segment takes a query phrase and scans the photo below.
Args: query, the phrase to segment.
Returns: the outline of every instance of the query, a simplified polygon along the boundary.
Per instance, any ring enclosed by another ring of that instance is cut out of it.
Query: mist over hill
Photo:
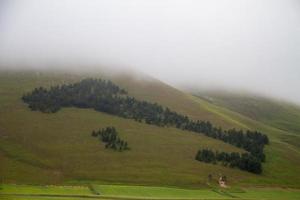
[[[121,0],[99,1],[75,0],[0,0],[0,199],[92,199],[200,199],[284,199],[289,200],[300,199],[300,0],[294,0],[144,0]]]
[[[92,1],[88,2],[80,0],[42,1],[31,0],[23,1],[5,0],[0,3],[1,10],[0,17],[0,62],[1,68],[36,68],[40,69],[59,68],[74,70],[90,68],[94,69],[104,67],[119,71],[129,68],[142,72],[174,86],[186,86],[243,90],[284,99],[300,103],[299,89],[300,39],[299,21],[300,17],[300,6],[298,0],[272,0],[236,1],[232,0],[222,1],[196,1],[190,0],[142,1],[134,0]]]

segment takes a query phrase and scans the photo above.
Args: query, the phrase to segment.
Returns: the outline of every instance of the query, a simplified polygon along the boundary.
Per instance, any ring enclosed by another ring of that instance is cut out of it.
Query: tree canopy
[[[115,127],[106,127],[108,128],[97,130],[99,131],[92,131],[92,136],[95,137],[99,137],[100,140],[105,143],[105,148],[108,148],[119,151],[129,150],[128,143],[125,141],[119,138],[117,130],[116,131]]]
[[[212,164],[222,163],[222,165],[232,167],[236,167],[242,170],[248,171],[253,173],[260,174],[262,171],[262,166],[260,160],[259,160],[254,156],[248,153],[244,153],[242,154],[235,152],[228,153],[224,152],[213,151],[208,149],[203,149],[198,151],[195,158],[196,160],[208,163],[214,163]]]

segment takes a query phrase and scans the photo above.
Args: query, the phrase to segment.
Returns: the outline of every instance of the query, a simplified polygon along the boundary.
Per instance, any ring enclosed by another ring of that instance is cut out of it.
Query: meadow
[[[300,190],[276,188],[245,188],[223,189],[214,188],[200,189],[187,189],[167,187],[140,186],[126,185],[90,185],[89,187],[85,186],[58,186],[50,185],[46,186],[12,185],[2,185],[1,187],[0,198],[5,199],[35,200],[62,199],[75,199],[79,200],[84,199],[127,199],[148,199],[175,200],[182,199],[193,200],[191,199],[200,200],[208,199],[212,200],[217,199],[221,200],[234,199],[246,199],[267,200],[271,199],[280,200],[295,200],[300,198]],[[94,194],[96,190],[99,194]]]

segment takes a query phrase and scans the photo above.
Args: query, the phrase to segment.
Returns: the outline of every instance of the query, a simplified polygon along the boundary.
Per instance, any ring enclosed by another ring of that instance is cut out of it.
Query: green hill
[[[214,91],[207,91],[199,94],[199,96],[213,104],[223,107],[225,107],[233,111],[241,114],[250,118],[254,120],[259,121],[283,130],[288,131],[295,133],[300,133],[300,107],[296,105],[282,101],[272,99],[260,96],[254,95],[234,93],[230,92]]]
[[[52,184],[88,182],[141,184],[148,185],[169,185],[187,187],[204,187],[209,173],[216,179],[221,174],[225,174],[229,180],[229,184],[246,185],[275,185],[296,187],[300,185],[299,165],[300,160],[299,142],[299,136],[292,131],[280,129],[276,126],[258,119],[254,119],[247,115],[228,108],[219,104],[215,104],[180,91],[157,80],[146,77],[137,77],[128,75],[116,76],[111,76],[100,74],[79,74],[67,72],[35,72],[31,71],[23,72],[1,71],[0,76],[0,174],[4,183]],[[32,111],[20,100],[23,94],[30,91],[36,87],[43,86],[47,87],[58,84],[75,82],[86,77],[103,77],[112,81],[128,91],[130,95],[142,100],[159,103],[193,119],[207,120],[226,129],[232,127],[262,131],[270,136],[271,144],[266,147],[267,161],[264,165],[264,171],[262,175],[256,175],[236,169],[194,161],[195,154],[199,148],[208,148],[230,152],[243,150],[220,141],[202,135],[167,127],[163,128],[145,124],[95,111],[90,109],[65,108],[54,114],[47,114]],[[117,128],[121,137],[130,143],[131,150],[120,153],[105,149],[103,144],[93,138],[90,134],[92,130],[106,127],[113,126]]]

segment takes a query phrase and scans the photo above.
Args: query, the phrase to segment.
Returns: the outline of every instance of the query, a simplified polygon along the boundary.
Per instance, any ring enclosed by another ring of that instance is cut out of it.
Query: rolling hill
[[[223,101],[212,102],[202,97],[200,98],[174,88],[158,80],[142,75],[108,75],[104,73],[88,73],[37,71],[0,71],[0,154],[1,164],[0,173],[3,183],[57,184],[80,183],[84,182],[142,184],[147,185],[168,185],[186,187],[205,187],[208,174],[212,174],[215,179],[221,174],[226,174],[231,185],[265,185],[299,187],[300,183],[299,167],[300,161],[299,136],[297,132],[297,121],[288,121],[292,124],[285,129],[276,122],[283,119],[280,114],[268,119],[263,112],[255,112],[256,116],[234,109],[238,102],[233,102],[231,107]],[[87,77],[100,77],[111,80],[138,99],[160,104],[196,120],[208,120],[217,126],[225,128],[236,128],[258,130],[263,132],[271,138],[271,144],[266,147],[267,160],[264,166],[264,171],[262,175],[256,175],[236,169],[194,161],[195,154],[199,148],[208,148],[230,152],[234,151],[242,152],[243,150],[218,140],[201,135],[169,127],[158,127],[137,122],[88,109],[65,108],[54,114],[48,114],[31,111],[21,100],[22,95],[39,86],[47,87],[63,83],[73,83]],[[107,127],[113,126],[120,130],[120,136],[130,143],[131,150],[120,153],[105,149],[103,144],[91,137],[91,130]],[[288,119],[295,114],[287,114]]]
[[[200,92],[198,95],[211,103],[223,107],[225,107],[235,112],[239,113],[252,119],[269,125],[287,131],[300,134],[300,107],[296,105],[290,103],[256,95],[242,94],[230,92],[214,91],[207,91],[205,92]]]

